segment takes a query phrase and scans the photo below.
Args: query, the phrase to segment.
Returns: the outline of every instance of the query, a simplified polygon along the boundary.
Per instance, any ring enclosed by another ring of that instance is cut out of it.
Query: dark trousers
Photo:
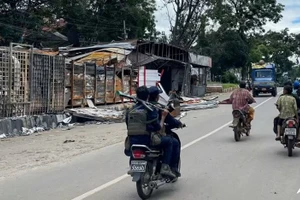
[[[173,138],[169,136],[163,136],[162,138],[161,136],[161,141],[160,145],[156,146],[163,149],[164,151],[163,157],[162,159],[162,163],[165,164],[170,165],[171,163],[171,161],[173,153]]]
[[[178,167],[180,156],[181,147],[179,142],[176,138],[172,137],[173,146],[172,157],[170,167],[173,168],[177,169]]]

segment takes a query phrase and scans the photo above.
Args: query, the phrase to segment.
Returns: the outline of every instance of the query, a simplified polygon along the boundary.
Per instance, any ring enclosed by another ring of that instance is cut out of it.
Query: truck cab
[[[252,65],[252,69],[251,76],[252,80],[253,96],[255,97],[259,95],[261,93],[271,93],[273,97],[277,96],[276,76],[275,65],[273,64],[255,64],[257,65]]]

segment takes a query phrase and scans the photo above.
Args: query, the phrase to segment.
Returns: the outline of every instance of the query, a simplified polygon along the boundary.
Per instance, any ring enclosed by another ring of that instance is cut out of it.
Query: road
[[[299,168],[300,158],[300,150],[296,149],[292,158],[287,156],[287,150],[280,144],[274,140],[275,136],[272,130],[273,119],[277,114],[274,104],[277,98],[265,96],[256,98],[256,114],[250,137],[243,137],[240,142],[235,142],[232,130],[227,126],[231,120],[231,105],[221,105],[216,109],[189,112],[187,117],[183,119],[188,127],[178,131],[183,143],[182,158],[182,176],[177,183],[164,186],[153,193],[153,199],[166,200],[170,199],[187,200],[227,200],[232,199],[255,200],[296,200],[300,198],[300,194],[296,194],[300,187],[300,172]],[[0,200],[7,200],[128,200],[138,200],[135,185],[130,178],[125,175],[128,169],[128,160],[123,154],[123,144],[116,144],[91,153],[76,157],[62,165],[33,170],[21,176],[0,181]]]

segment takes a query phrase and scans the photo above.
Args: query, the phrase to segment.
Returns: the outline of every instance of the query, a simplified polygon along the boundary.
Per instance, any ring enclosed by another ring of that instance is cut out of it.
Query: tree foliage
[[[68,24],[63,27],[57,27],[54,31],[58,31],[67,36],[70,43],[79,46],[79,40],[85,44],[89,44],[99,42],[110,42],[114,40],[120,40],[124,38],[123,31],[123,22],[125,19],[128,38],[143,38],[145,34],[152,35],[155,33],[155,24],[154,13],[156,9],[155,0],[115,0],[109,1],[97,0],[93,1],[87,0],[0,0],[0,25],[1,25],[0,36],[3,44],[7,44],[12,41],[17,43],[24,36],[24,42],[30,43],[35,42],[45,41],[45,38],[39,38],[42,36],[46,37],[50,35],[41,30],[43,26],[51,26],[56,23],[58,19],[64,19]]]
[[[199,37],[197,47],[198,52],[212,57],[214,66],[213,73],[218,74],[223,74],[226,70],[234,68],[241,68],[244,73],[241,75],[246,75],[247,69],[250,69],[251,62],[257,62],[263,58],[274,61],[275,62],[282,67],[289,68],[288,62],[283,61],[283,55],[286,56],[290,55],[290,52],[284,47],[285,43],[282,39],[278,39],[277,43],[273,43],[271,44],[266,42],[268,37],[272,38],[276,37],[270,32],[264,35],[264,25],[268,22],[272,22],[277,23],[282,17],[281,13],[284,7],[275,0],[250,1],[246,0],[212,0],[211,2],[212,6],[210,10],[209,16],[214,22],[214,23],[219,25],[218,29],[213,31],[206,31],[199,32]],[[285,48],[284,54],[279,49]],[[278,48],[275,48],[277,44]]]
[[[280,4],[275,0],[261,0],[257,1],[257,0],[252,1],[246,0],[213,0],[215,6],[214,11],[213,19],[217,21],[221,26],[225,26],[229,29],[238,31],[241,36],[246,40],[245,35],[253,33],[258,30],[264,32],[263,26],[268,22],[272,22],[277,23],[282,17],[281,13],[285,7],[281,4]]]

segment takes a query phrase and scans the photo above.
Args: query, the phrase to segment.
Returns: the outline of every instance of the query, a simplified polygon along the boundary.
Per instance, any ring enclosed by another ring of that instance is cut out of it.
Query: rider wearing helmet
[[[294,95],[298,95],[299,98],[300,91],[299,88],[300,90],[300,82],[297,80],[296,79],[293,85],[293,93]]]

